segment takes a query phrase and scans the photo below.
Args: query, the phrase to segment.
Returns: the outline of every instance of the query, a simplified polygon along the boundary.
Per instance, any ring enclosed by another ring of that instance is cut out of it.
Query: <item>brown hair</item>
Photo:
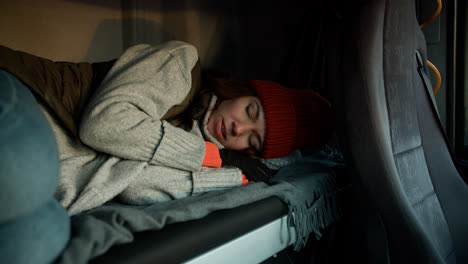
[[[248,85],[247,83],[240,80],[229,73],[217,70],[207,70],[202,72],[202,90],[206,90],[212,92],[217,96],[220,101],[231,99],[243,96],[256,96],[255,90]]]

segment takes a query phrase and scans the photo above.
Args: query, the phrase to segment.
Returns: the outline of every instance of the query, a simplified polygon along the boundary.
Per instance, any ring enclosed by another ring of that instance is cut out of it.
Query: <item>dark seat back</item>
[[[342,121],[339,125],[339,136],[344,140],[349,160],[355,168],[359,181],[366,193],[368,201],[377,209],[385,228],[388,247],[388,259],[392,263],[468,263],[468,188],[455,167],[442,131],[438,124],[437,116],[431,108],[431,101],[417,68],[416,51],[420,52],[426,62],[426,42],[416,19],[415,2],[407,0],[377,0],[364,3],[344,24],[343,32],[347,35],[343,38],[342,56],[339,63],[342,79],[339,93],[341,100],[339,107]]]

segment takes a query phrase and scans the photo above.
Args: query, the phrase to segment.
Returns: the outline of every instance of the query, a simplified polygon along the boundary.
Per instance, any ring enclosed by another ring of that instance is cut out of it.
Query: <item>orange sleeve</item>
[[[206,141],[205,140],[206,149],[204,159],[202,165],[207,167],[220,168],[222,164],[222,161],[220,156],[218,147],[214,144],[210,142]],[[246,175],[242,173],[242,181],[241,185],[245,185],[245,184],[249,183],[249,181],[246,176]]]
[[[242,174],[242,184],[240,185],[244,185],[248,183],[249,183],[249,181],[245,175],[246,174]]]
[[[220,156],[218,147],[214,144],[210,142],[206,141],[205,140],[206,149],[204,159],[202,165],[207,167],[220,168],[222,164],[222,161]]]

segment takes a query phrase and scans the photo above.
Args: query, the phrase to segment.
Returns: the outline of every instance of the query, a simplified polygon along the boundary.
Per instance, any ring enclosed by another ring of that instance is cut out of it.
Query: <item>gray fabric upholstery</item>
[[[344,45],[342,66],[343,76],[342,90],[344,122],[341,133],[346,139],[349,157],[356,169],[360,181],[370,197],[382,218],[387,234],[389,250],[389,259],[391,263],[468,263],[468,189],[455,168],[434,113],[431,109],[430,100],[417,70],[415,51],[419,51],[426,61],[426,42],[416,19],[414,2],[406,0],[377,0],[364,3],[355,14],[351,16],[344,27],[350,41]]]

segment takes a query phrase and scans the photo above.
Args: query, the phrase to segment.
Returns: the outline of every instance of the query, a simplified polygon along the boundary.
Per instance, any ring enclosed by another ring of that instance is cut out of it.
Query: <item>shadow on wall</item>
[[[135,6],[136,8],[143,9],[151,11],[159,11],[163,10],[168,11],[187,10],[194,9],[208,11],[217,13],[223,10],[225,11],[229,11],[232,5],[238,1],[236,0],[222,0],[224,1],[216,0],[122,0],[118,1],[112,0],[102,0],[98,1],[94,0],[65,0],[65,1],[88,5],[107,8],[119,9],[123,6]],[[264,0],[263,3],[267,3],[271,1]],[[263,1],[256,1],[261,3]]]
[[[114,50],[116,51],[111,53],[116,55],[111,58],[106,58],[109,60],[116,58],[120,55],[122,50],[134,45],[143,43],[152,44],[156,44],[175,39],[162,25],[142,19],[125,19],[121,20],[109,19],[101,21],[97,27],[96,31],[89,44],[87,53],[81,61],[92,62],[97,57],[103,57],[99,54],[104,50]],[[122,34],[115,34],[116,29],[121,30]],[[135,25],[140,28],[144,28],[144,31],[138,31]],[[108,46],[112,43],[111,45],[119,45],[117,46]],[[122,39],[116,39],[121,36]]]
[[[138,44],[147,44],[156,45],[167,41],[176,39],[176,37],[168,31],[166,27],[160,24],[155,23],[155,22],[139,18],[137,19],[126,19],[124,18],[122,22],[122,28],[123,48],[126,49],[131,46]]]
[[[114,19],[109,19],[105,20],[102,20],[96,28],[96,30],[90,41],[86,54],[81,61],[88,62],[96,62],[96,58],[103,58],[102,53],[105,50],[109,57],[101,59],[101,61],[114,59],[120,55],[123,49],[122,44],[122,40],[118,38],[120,38],[121,34],[115,34],[116,30],[119,30],[122,26],[122,21]]]
[[[99,26],[89,47],[89,51],[85,59],[91,58],[110,42],[105,33],[120,25],[122,31],[123,45],[122,50],[132,45],[140,43],[155,44],[174,39],[186,41],[195,45],[199,50],[202,67],[226,70],[243,79],[267,79],[277,81],[294,88],[309,88],[313,87],[311,73],[321,66],[313,60],[317,53],[316,40],[316,33],[320,31],[321,5],[312,1],[281,1],[277,0],[245,1],[192,0],[182,1],[156,0],[157,1],[142,0],[126,1],[122,0],[119,8],[123,8],[123,21],[104,20]],[[106,6],[103,2],[87,0],[67,0],[91,5]],[[111,8],[117,8],[114,4]]]

